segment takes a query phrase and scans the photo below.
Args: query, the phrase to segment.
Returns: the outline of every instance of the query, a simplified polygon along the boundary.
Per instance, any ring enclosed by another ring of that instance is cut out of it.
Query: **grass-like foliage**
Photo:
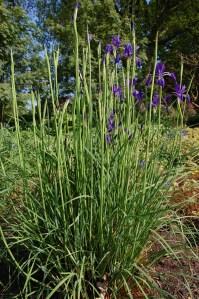
[[[78,36],[76,25],[76,8],[74,19],[76,42],[76,91],[72,101],[67,101],[58,109],[58,87],[57,78],[58,52],[54,56],[54,71],[52,75],[48,55],[46,59],[48,64],[52,113],[51,119],[48,118],[49,102],[41,103],[39,94],[32,94],[33,123],[32,130],[32,148],[28,150],[23,140],[18,117],[14,75],[14,64],[12,60],[12,84],[13,106],[18,154],[18,171],[23,197],[14,209],[12,223],[6,225],[1,231],[2,240],[14,265],[21,277],[20,295],[24,298],[95,298],[107,290],[115,297],[123,286],[130,294],[129,280],[141,286],[137,274],[138,270],[137,263],[149,239],[151,232],[156,230],[165,221],[163,217],[168,209],[166,196],[171,178],[177,173],[176,162],[179,156],[180,140],[177,130],[169,133],[161,123],[161,90],[159,106],[153,103],[157,57],[157,45],[151,86],[145,99],[148,108],[141,111],[132,92],[132,85],[126,83],[136,75],[136,57],[127,58],[127,68],[112,67],[110,52],[102,60],[100,45],[98,49],[98,66],[99,74],[97,84],[92,79],[93,73],[90,44],[83,50],[83,54],[79,55]],[[125,100],[121,101],[111,88],[120,83],[123,87]],[[34,163],[34,167],[30,169],[30,158]],[[80,65],[80,55],[84,63]]]

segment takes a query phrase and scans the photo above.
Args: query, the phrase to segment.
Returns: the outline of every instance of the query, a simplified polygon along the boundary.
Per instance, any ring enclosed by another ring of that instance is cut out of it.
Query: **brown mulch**
[[[182,254],[180,260],[176,260],[171,257],[166,257],[161,260],[154,269],[155,273],[154,274],[154,278],[162,290],[166,291],[169,295],[163,298],[189,299],[199,299],[199,262],[192,258],[192,259],[184,254]]]
[[[182,211],[184,215],[189,216],[198,217],[199,219],[199,170],[196,170],[191,173],[187,174],[187,176],[182,180],[177,181],[175,184],[175,189],[172,195],[172,202],[177,203],[181,203],[182,205]]]
[[[154,281],[163,292],[162,294],[155,290],[150,290],[144,289],[149,298],[154,299],[199,299],[199,237],[192,251],[188,247],[187,241],[182,239],[179,235],[175,234],[166,229],[158,233],[164,238],[170,246],[174,245],[179,247],[179,251],[176,259],[171,253],[171,256],[165,256],[159,259],[148,271]],[[178,205],[178,212],[181,216],[185,216],[185,224],[189,225],[193,224],[195,229],[197,229],[199,235],[199,170],[189,172],[182,181],[180,179],[175,182],[174,190],[171,197],[171,203]],[[151,240],[152,245],[150,249],[146,254],[148,259],[152,253],[152,255],[157,254],[162,251],[163,247],[156,241]],[[134,299],[145,299],[144,294],[135,286],[132,290],[132,295]],[[128,298],[127,296],[122,298]]]

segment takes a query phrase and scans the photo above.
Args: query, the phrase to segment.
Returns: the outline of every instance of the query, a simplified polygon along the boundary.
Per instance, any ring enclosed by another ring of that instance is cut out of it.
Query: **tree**
[[[199,28],[198,24],[199,20],[198,14],[199,8],[199,2],[190,0],[175,0],[171,1],[165,0],[151,0],[149,3],[145,0],[82,0],[78,13],[78,31],[80,39],[80,47],[85,45],[87,38],[87,28],[92,37],[92,41],[91,45],[95,58],[97,46],[100,40],[103,49],[110,40],[112,35],[119,34],[124,42],[128,41],[132,39],[131,31],[132,25],[135,25],[137,39],[137,43],[141,46],[143,57],[145,59],[144,51],[147,47],[147,54],[149,61],[153,55],[155,38],[157,31],[159,31],[159,58],[168,64],[170,69],[176,70],[179,75],[180,57],[184,57],[185,67],[184,81],[189,81],[194,71],[196,76],[193,83],[197,88],[198,62],[195,57],[198,52]],[[44,88],[47,84],[47,78],[42,51],[39,55],[39,44],[45,44],[50,53],[59,46],[61,55],[58,74],[60,86],[60,90],[64,90],[66,94],[74,91],[74,87],[70,84],[71,78],[74,74],[74,42],[73,19],[74,8],[76,4],[76,0],[14,0],[12,1],[5,1],[1,6],[0,16],[3,21],[0,26],[0,42],[2,41],[0,48],[0,62],[2,66],[2,70],[0,74],[0,82],[4,84],[9,80],[10,49],[11,45],[15,54],[18,87],[23,90],[34,85],[38,91],[43,92]],[[32,17],[23,11],[34,11],[34,22],[30,22]],[[10,96],[5,93],[4,100]],[[5,91],[5,84],[1,89]],[[194,64],[189,62],[194,60]]]
[[[37,86],[41,86],[42,80],[46,71],[44,65],[43,60],[40,54],[41,47],[37,44],[38,31],[34,23],[30,19],[25,11],[18,5],[17,1],[1,1],[0,6],[0,66],[0,123],[4,123],[12,115],[10,82],[11,62],[11,48],[14,56],[18,104],[19,104],[21,114],[27,113],[27,101],[30,100],[30,94],[29,92],[33,84]],[[41,80],[38,79],[40,75]]]
[[[82,0],[78,15],[78,29],[80,37],[80,43],[83,44],[86,39],[86,35],[87,25],[95,43],[101,40],[103,46],[110,39],[111,34],[120,34],[125,41],[131,38],[130,28],[133,21],[135,23],[138,42],[142,45],[147,45],[147,53],[150,60],[154,51],[154,44],[157,31],[159,31],[159,58],[166,62],[179,73],[180,57],[184,56],[186,61],[196,53],[198,53],[199,42],[199,1],[187,0],[175,0],[171,1],[167,0],[153,0],[149,1],[143,0],[98,0],[94,1],[90,0]],[[74,8],[76,1],[70,1],[62,0],[58,1],[52,0],[46,0],[40,1],[34,0],[39,8],[41,23],[50,36],[59,44],[63,58],[63,62],[64,66],[63,70],[64,74],[70,76],[72,72],[74,62],[70,58],[72,55],[74,46],[73,39],[73,32],[72,19]],[[193,68],[185,67],[185,78],[190,79]]]

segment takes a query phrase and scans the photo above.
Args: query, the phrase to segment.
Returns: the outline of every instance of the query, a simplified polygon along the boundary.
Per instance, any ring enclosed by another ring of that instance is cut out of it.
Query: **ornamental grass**
[[[76,7],[74,17],[76,72],[76,87],[74,95],[71,100],[59,105],[59,87],[57,79],[59,52],[54,53],[54,69],[53,73],[48,55],[46,54],[49,76],[49,87],[50,101],[42,102],[39,95],[32,92],[32,103],[33,121],[31,130],[32,148],[28,150],[23,141],[18,114],[15,85],[14,64],[12,59],[12,89],[13,107],[18,154],[18,174],[21,180],[22,198],[19,205],[14,206],[13,220],[1,228],[2,241],[10,262],[13,266],[20,281],[17,298],[96,298],[108,294],[116,299],[121,289],[126,289],[128,296],[132,297],[130,290],[133,283],[144,292],[143,285],[157,287],[154,282],[147,279],[139,265],[139,261],[147,245],[151,235],[168,222],[167,216],[170,209],[168,198],[168,186],[178,173],[180,162],[180,137],[179,128],[182,124],[184,107],[189,99],[181,80],[177,85],[175,74],[165,71],[165,65],[157,60],[157,39],[152,74],[148,74],[146,79],[142,77],[142,65],[137,53],[135,35],[133,30],[132,43],[123,44],[119,36],[113,37],[112,43],[107,45],[104,52],[99,43],[98,54],[93,67],[93,62],[90,38],[86,48],[80,50],[76,22],[78,9]],[[164,92],[167,78],[173,82],[174,88],[172,96],[177,99],[177,128],[167,128],[162,121],[169,105]],[[34,170],[30,170],[30,158],[34,163]],[[51,118],[48,117],[50,106],[52,110]],[[172,250],[165,245],[167,251]]]

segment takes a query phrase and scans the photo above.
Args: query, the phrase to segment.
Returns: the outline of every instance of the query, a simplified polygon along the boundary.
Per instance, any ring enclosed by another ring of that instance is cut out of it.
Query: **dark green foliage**
[[[137,43],[141,46],[139,53],[143,61],[150,61],[154,51],[154,42],[157,30],[159,33],[159,58],[168,64],[171,71],[175,71],[179,80],[181,56],[184,61],[184,82],[187,86],[194,73],[191,96],[197,98],[197,91],[199,56],[198,58],[199,46],[199,2],[190,0],[177,1],[153,0],[149,2],[145,0],[82,0],[78,14],[78,20],[79,43],[82,48],[85,44],[87,39],[87,29],[92,37],[91,47],[93,51],[93,57],[96,57],[97,44],[101,42],[103,51],[106,43],[110,42],[112,34],[120,34],[123,42],[132,41],[131,26],[135,24]],[[71,79],[74,75],[74,45],[73,14],[76,1],[56,0],[18,0],[14,1],[0,1],[0,17],[1,21],[0,28],[0,122],[6,121],[10,108],[9,103],[10,99],[9,82],[10,49],[13,48],[16,73],[16,79],[21,102],[29,100],[29,92],[32,88],[41,94],[43,99],[46,95],[45,91],[48,84],[42,51],[44,43],[50,52],[59,46],[61,63],[58,72],[58,80],[60,84],[60,94],[67,94],[74,91],[74,83]],[[146,73],[151,69],[150,64],[146,63],[143,69]],[[97,73],[93,67],[94,72],[93,79]],[[92,64],[96,63],[94,58]]]
[[[160,58],[166,61],[173,69],[178,71],[179,75],[180,63],[181,56],[183,59],[185,64],[184,71],[184,78],[185,82],[190,81],[193,74],[194,74],[193,87],[197,89],[198,75],[199,58],[197,54],[199,50],[199,1],[185,0],[177,1],[179,0],[170,1],[160,0],[158,1],[152,0],[149,6],[149,16],[146,20],[146,27],[150,28],[149,40],[151,44],[155,38],[156,31],[159,30],[159,52]]]
[[[2,124],[9,121],[12,117],[11,99],[10,80],[10,68],[11,60],[10,62],[11,49],[12,49],[15,61],[16,77],[16,81],[18,85],[17,94],[19,103],[20,113],[22,115],[27,112],[28,104],[30,101],[30,90],[33,84],[37,89],[41,89],[44,78],[45,70],[43,66],[43,60],[39,52],[41,48],[38,44],[37,40],[39,36],[39,31],[23,9],[18,5],[16,1],[1,1],[0,4],[0,78],[0,123]]]
[[[124,42],[131,39],[131,26],[134,21],[136,29],[137,42],[141,47],[142,53],[147,43],[147,54],[149,61],[153,55],[154,49],[154,42],[157,31],[159,31],[159,58],[169,64],[171,69],[175,70],[179,75],[179,70],[181,55],[184,59],[185,65],[184,73],[185,81],[189,81],[195,71],[195,78],[192,85],[196,85],[198,73],[197,74],[199,60],[197,54],[199,51],[199,1],[185,0],[179,1],[151,0],[148,4],[146,0],[116,0],[98,1],[82,0],[78,15],[78,28],[80,39],[80,44],[84,44],[86,40],[86,32],[88,26],[88,31],[92,34],[93,44],[101,41],[103,46],[108,42],[113,34],[120,34]],[[73,75],[74,66],[74,62],[72,58],[74,47],[72,20],[74,8],[76,1],[58,1],[48,0],[39,1],[35,0],[34,3],[38,5],[41,24],[48,34],[46,37],[54,38],[59,44],[63,58],[63,63],[60,74],[63,80],[63,73],[65,77]],[[151,68],[148,64],[147,68]],[[144,54],[143,58],[146,58]]]

